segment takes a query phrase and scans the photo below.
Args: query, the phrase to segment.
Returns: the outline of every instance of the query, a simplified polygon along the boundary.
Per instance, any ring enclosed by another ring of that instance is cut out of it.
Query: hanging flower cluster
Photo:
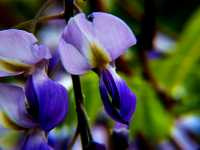
[[[39,44],[34,35],[22,30],[11,29],[0,31],[0,77],[16,76],[22,74],[27,77],[26,84],[22,87],[15,85],[4,83],[0,83],[0,121],[2,126],[24,131],[26,136],[19,146],[23,150],[48,150],[52,149],[48,144],[46,136],[49,132],[63,121],[66,117],[68,109],[68,98],[66,89],[61,85],[50,79],[47,74],[49,60],[52,58],[49,48],[44,45]],[[98,74],[99,78],[99,87],[102,100],[106,113],[117,122],[128,125],[135,110],[136,102],[136,97],[127,86],[124,80],[121,79],[115,70],[114,61],[130,47],[136,43],[136,38],[128,26],[122,20],[110,14],[97,12],[87,16],[82,13],[78,14],[70,19],[66,27],[63,32],[59,42],[58,49],[59,55],[62,63],[67,72],[74,75],[80,75],[90,70],[92,70]]]

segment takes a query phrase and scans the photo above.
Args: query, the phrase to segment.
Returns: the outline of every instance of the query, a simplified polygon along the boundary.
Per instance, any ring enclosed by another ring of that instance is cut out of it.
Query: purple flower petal
[[[0,31],[0,56],[4,58],[13,60],[17,60],[24,64],[34,64],[38,62],[41,58],[49,58],[50,56],[50,54],[48,48],[43,45],[37,46],[37,44],[34,44],[38,41],[37,40],[34,35],[25,31],[13,29],[8,29],[10,30],[6,30]]]
[[[103,101],[104,107],[106,111],[108,114],[109,115],[116,121],[126,124],[127,124],[129,123],[125,120],[123,118],[118,111],[113,105],[109,98],[108,92],[106,86],[102,80],[100,80],[100,89],[101,97]]]
[[[59,45],[59,51],[62,62],[62,63],[64,67],[69,73],[74,74],[82,74],[91,69],[91,67],[88,63],[86,58],[72,45],[67,43],[62,39],[61,38]]]
[[[85,14],[81,13],[80,13],[70,19],[65,29],[63,34],[63,38],[65,41],[66,42],[73,45],[76,49],[78,49],[80,53],[86,57],[87,57],[90,49],[90,44],[94,38],[93,34],[93,30],[92,23],[87,20]]]
[[[48,59],[50,58],[50,54],[48,48],[42,45],[39,45],[35,44],[37,41],[33,34],[20,30],[12,29],[8,29],[10,30],[6,30],[0,31],[0,70],[6,72],[8,72],[8,76],[10,72],[15,74],[20,73],[26,71],[30,69],[31,65],[35,64],[41,60],[42,59]]]
[[[59,84],[49,79],[47,75],[46,74],[44,69],[38,68],[36,72],[33,75],[31,81],[29,81],[26,91],[28,100],[31,105],[30,106],[37,111],[39,110],[39,112],[35,113],[32,114],[36,115],[39,121],[41,128],[47,132],[56,126],[60,123],[65,119],[68,108],[68,99],[67,92],[65,88]],[[33,88],[32,90],[35,92],[31,92],[31,88]],[[34,112],[33,110],[30,112]]]
[[[130,47],[136,43],[136,39],[133,33],[129,27],[122,20],[115,16],[107,13],[97,12],[94,13],[90,15],[89,14],[88,20],[85,15],[86,14],[81,13],[70,19],[69,23],[65,29],[63,36],[66,42],[71,44],[75,46],[86,58],[90,53],[92,43],[100,44],[104,49],[105,53],[107,52],[109,53],[113,61],[114,60],[122,54]],[[90,22],[89,18],[91,18]]]
[[[30,135],[26,135],[28,136],[26,137],[24,142],[21,148],[19,149],[24,150],[54,150],[48,145],[47,140],[46,136],[45,138],[45,133],[41,131],[33,131]]]
[[[32,46],[32,53],[35,58],[36,58],[36,62],[37,62],[43,59],[50,59],[52,57],[49,49],[46,45],[40,44],[41,45],[35,44]]]
[[[3,57],[10,59],[21,60],[23,64],[24,63],[28,63],[29,64],[35,62],[34,58],[32,54],[32,45],[37,42],[37,40],[34,36],[33,34],[20,30],[10,29],[8,30],[6,30],[0,31],[0,56]]]
[[[4,117],[9,117],[6,119],[9,119],[11,124],[14,125],[24,128],[31,128],[36,126],[36,125],[30,118],[30,117],[27,112],[25,106],[25,95],[22,88],[13,85],[5,84],[1,84],[0,82],[0,90],[1,88],[0,95],[0,108],[1,112],[6,116]]]
[[[95,33],[95,29],[92,22],[88,20],[84,13],[80,13],[69,20],[69,22],[66,28],[65,29],[62,37],[66,43],[68,43],[72,45],[79,51],[81,55],[85,57],[90,65],[94,68],[97,67],[99,67],[100,64],[105,65],[103,64],[107,65],[111,60],[111,59],[108,53],[103,46],[96,37]]]
[[[33,120],[36,120],[34,121],[39,122],[39,103],[37,95],[35,89],[33,81],[33,77],[31,75],[27,80],[25,88],[25,94],[27,98],[28,102],[28,106],[29,106],[27,109],[28,113],[32,116]]]
[[[128,26],[120,19],[110,14],[104,13],[96,12],[87,17],[82,13],[78,14],[70,19],[64,31],[60,41],[59,51],[62,58],[63,64],[68,71],[73,74],[81,74],[85,72],[89,69],[96,68],[103,68],[122,54],[131,46],[135,44],[136,42],[135,36]],[[80,62],[79,57],[84,64],[79,63]],[[75,56],[76,60],[75,58],[70,56]],[[79,67],[78,64],[82,64]],[[63,52],[66,48],[65,53]],[[71,46],[67,45],[70,44]]]
[[[48,68],[48,74],[50,74],[57,69],[58,65],[60,65],[61,61],[60,63],[60,56],[58,51],[56,48],[56,50],[52,52],[52,57],[49,61]]]
[[[98,12],[96,12],[92,14],[93,20],[93,26],[95,29],[95,35],[96,37],[104,47],[106,50],[110,55],[112,59],[113,60],[114,60],[118,57],[123,54],[125,50],[126,50],[133,45],[136,44],[136,39],[133,33],[130,28],[126,25],[126,23],[117,17],[113,15],[106,13]]]
[[[115,120],[122,123],[127,124],[128,124],[135,110],[136,102],[136,97],[128,87],[124,81],[118,76],[113,68],[109,68],[109,70],[104,70],[101,72],[100,87],[100,91],[101,95],[104,105],[106,112]],[[112,101],[110,101],[110,97],[111,97]]]

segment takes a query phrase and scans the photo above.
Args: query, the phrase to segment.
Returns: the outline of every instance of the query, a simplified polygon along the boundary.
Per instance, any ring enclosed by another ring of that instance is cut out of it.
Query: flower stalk
[[[87,146],[88,148],[89,146],[93,139],[92,140],[92,135],[90,129],[86,112],[84,107],[83,96],[81,88],[80,77],[77,75],[72,75],[71,78],[72,76],[73,90],[74,88],[75,101],[77,114],[78,124],[78,130],[80,134],[82,145],[83,150],[87,150]],[[74,1],[72,0],[65,0],[65,10],[64,14],[66,22],[68,22],[69,18],[73,16],[74,6]]]
[[[90,143],[92,141],[92,137],[88,121],[86,112],[85,111],[83,101],[83,95],[82,93],[80,80],[79,76],[75,75],[72,75],[72,79],[74,91],[75,96],[76,108],[78,119],[78,129],[80,134],[83,147],[83,149],[87,149],[86,148]]]

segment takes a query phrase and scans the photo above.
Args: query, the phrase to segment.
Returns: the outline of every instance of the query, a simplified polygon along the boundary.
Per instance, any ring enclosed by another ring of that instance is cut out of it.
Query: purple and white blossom
[[[37,44],[37,40],[35,36],[31,33],[22,30],[12,29],[7,29],[9,30],[4,30],[0,31],[0,77],[11,76],[26,73],[28,74],[33,72],[35,68],[35,64],[36,64],[42,60],[51,58],[51,55],[49,50],[46,46],[41,44]]]
[[[136,97],[127,86],[125,82],[118,76],[114,68],[111,64],[130,47],[136,43],[136,39],[133,33],[129,27],[120,19],[110,14],[106,13],[99,12],[95,12],[87,17],[82,13],[78,14],[70,19],[61,37],[59,45],[59,51],[60,55],[63,65],[68,72],[72,74],[79,75],[93,69],[99,74],[100,78],[100,91],[104,106],[107,113],[115,120],[124,124],[128,124],[130,120],[135,109],[136,103]]]
[[[0,117],[2,122],[5,127],[10,128],[21,130],[25,132],[25,137],[19,149],[26,150],[51,150],[51,147],[48,145],[46,135],[49,131],[53,129],[65,119],[68,109],[68,98],[66,89],[64,87],[48,78],[46,73],[44,67],[38,67],[34,73],[29,77],[27,81],[26,88],[24,89],[15,85],[8,84],[4,84],[0,83],[0,90],[1,88],[0,97]]]

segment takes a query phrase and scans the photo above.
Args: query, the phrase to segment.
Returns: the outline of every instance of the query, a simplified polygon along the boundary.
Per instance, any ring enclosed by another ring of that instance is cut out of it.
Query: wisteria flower
[[[8,30],[4,30],[0,31],[0,77],[2,77],[16,75],[24,73],[32,73],[34,69],[36,64],[42,60],[51,58],[51,55],[49,50],[45,45],[37,44],[37,40],[34,35],[25,31],[21,30],[14,29],[10,29]]]
[[[57,83],[49,79],[44,69],[39,67],[36,70],[33,75],[29,77],[26,86],[25,90],[22,88],[15,85],[5,84],[0,83],[0,90],[1,88],[0,97],[0,117],[4,127],[8,127],[24,131],[26,136],[25,136],[24,140],[20,146],[19,150],[49,150],[52,148],[47,144],[47,140],[46,136],[49,131],[54,128],[63,121],[66,116],[68,108],[67,100],[68,102],[67,92],[65,88]]]
[[[61,37],[59,44],[59,51],[62,63],[65,68],[68,72],[72,74],[79,75],[84,73],[92,69],[99,73],[100,79],[100,91],[106,112],[115,120],[124,124],[128,124],[135,109],[136,101],[136,97],[127,86],[125,82],[118,76],[114,68],[111,64],[130,47],[136,43],[136,39],[133,33],[127,25],[120,19],[110,14],[99,12],[95,12],[87,17],[82,13],[78,14],[70,19]]]

